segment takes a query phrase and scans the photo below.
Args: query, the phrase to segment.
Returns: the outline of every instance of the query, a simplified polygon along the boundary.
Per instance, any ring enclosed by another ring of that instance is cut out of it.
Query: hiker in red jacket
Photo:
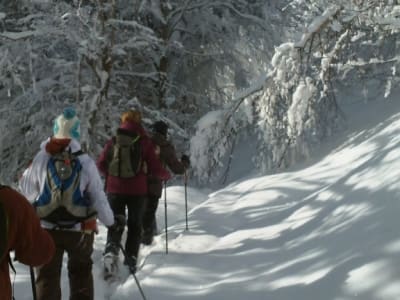
[[[141,124],[141,113],[136,110],[130,110],[125,112],[121,116],[121,124],[117,131],[116,136],[108,141],[97,161],[97,166],[106,179],[106,190],[110,205],[115,215],[125,215],[125,207],[128,211],[127,222],[127,237],[125,245],[126,257],[124,263],[129,267],[131,272],[136,272],[136,264],[141,240],[142,220],[148,191],[147,180],[147,173],[150,172],[162,180],[168,180],[171,176],[162,166],[156,155],[154,146]],[[118,267],[117,259],[123,231],[118,231],[113,229],[108,229],[107,242],[104,255],[105,265],[105,278],[113,276]],[[112,257],[113,261],[109,266],[105,260]]]
[[[32,266],[37,266],[48,263],[53,257],[55,250],[54,242],[48,233],[41,227],[39,219],[31,204],[27,200],[27,199],[16,191],[8,187],[0,187],[0,271],[0,300],[8,300],[12,299],[12,293],[9,272],[9,261],[8,256],[10,251],[15,251],[15,258],[21,263]]]

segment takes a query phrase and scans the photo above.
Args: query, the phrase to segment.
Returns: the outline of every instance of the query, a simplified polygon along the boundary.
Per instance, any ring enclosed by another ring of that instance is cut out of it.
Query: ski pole
[[[144,300],[146,300],[146,298],[142,288],[139,281],[136,276],[134,272],[133,273],[129,267],[130,272],[134,278],[135,281],[141,295],[143,299]],[[120,248],[126,260],[130,259],[128,258],[126,253],[125,250],[121,244],[119,244],[119,248]]]
[[[33,267],[30,267],[30,271],[31,283],[33,296],[33,300],[37,300],[37,296],[35,282],[35,276]]]
[[[164,183],[164,204],[165,210],[164,208],[165,214],[165,232],[166,250],[166,254],[168,254],[168,227],[167,210],[167,194],[166,190],[167,184],[165,180]]]
[[[188,211],[187,194],[187,174],[185,169],[184,178],[184,184],[185,200],[185,210],[186,216],[185,214],[186,218],[186,230],[189,230],[188,223]]]

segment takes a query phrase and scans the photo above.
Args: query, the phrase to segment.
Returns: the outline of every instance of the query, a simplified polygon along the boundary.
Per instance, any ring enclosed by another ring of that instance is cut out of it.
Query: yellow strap
[[[139,134],[136,138],[132,139],[132,144],[133,144],[140,138]]]

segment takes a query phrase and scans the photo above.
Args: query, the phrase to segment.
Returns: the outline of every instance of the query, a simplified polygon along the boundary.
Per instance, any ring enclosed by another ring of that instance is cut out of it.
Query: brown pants
[[[144,232],[151,233],[151,234],[155,232],[156,230],[156,213],[159,203],[159,198],[158,196],[148,195],[143,218],[143,228]]]
[[[93,250],[94,233],[90,234],[75,231],[57,230],[48,230],[54,241],[56,246],[56,252],[52,260],[47,264],[36,268],[36,278],[37,300],[61,300],[61,296],[60,279],[64,252],[68,253],[68,274],[70,286],[70,300],[94,300],[92,269],[92,261],[91,257]]]

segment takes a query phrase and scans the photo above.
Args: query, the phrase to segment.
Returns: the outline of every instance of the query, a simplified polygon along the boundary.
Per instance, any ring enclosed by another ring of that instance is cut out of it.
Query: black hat
[[[165,136],[167,135],[168,127],[168,126],[165,122],[161,121],[157,121],[152,125],[153,131],[161,134]]]

